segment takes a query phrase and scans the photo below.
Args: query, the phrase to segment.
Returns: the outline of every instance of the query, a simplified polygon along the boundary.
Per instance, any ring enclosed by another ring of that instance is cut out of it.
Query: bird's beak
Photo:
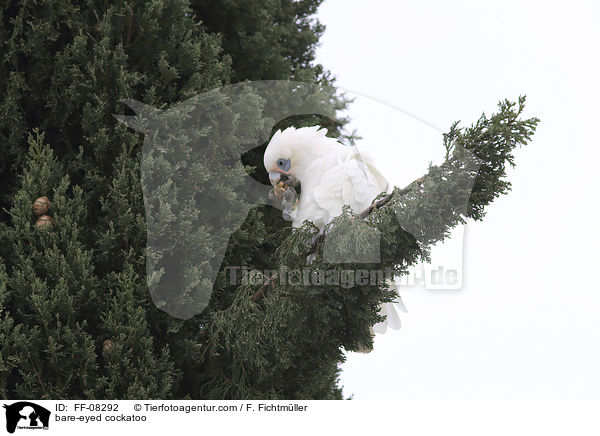
[[[281,176],[282,175],[278,172],[272,171],[273,172],[269,172],[269,179],[271,184],[275,186],[279,183]]]

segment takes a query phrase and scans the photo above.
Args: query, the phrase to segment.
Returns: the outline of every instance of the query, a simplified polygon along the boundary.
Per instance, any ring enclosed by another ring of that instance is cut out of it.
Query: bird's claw
[[[283,208],[282,215],[283,219],[287,221],[293,221],[293,213],[299,199],[298,194],[295,188],[297,181],[295,178],[291,177],[284,181],[279,182],[274,188],[269,191],[269,200],[275,202],[280,202]]]

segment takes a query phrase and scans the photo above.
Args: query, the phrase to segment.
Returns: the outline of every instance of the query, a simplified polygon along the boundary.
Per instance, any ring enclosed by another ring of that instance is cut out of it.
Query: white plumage
[[[358,152],[357,147],[343,145],[333,138],[327,137],[325,130],[315,126],[296,129],[292,127],[276,132],[269,143],[264,155],[264,164],[272,183],[276,186],[282,178],[293,177],[301,183],[301,195],[298,203],[291,213],[293,227],[300,227],[305,220],[312,222],[321,230],[335,217],[341,214],[344,205],[349,205],[352,210],[357,213],[369,207],[375,198],[382,192],[391,192],[392,188],[381,173],[377,169],[372,158],[364,152]],[[406,311],[399,298],[397,304],[389,303],[382,305],[380,313],[388,318],[383,322],[376,324],[372,330],[378,333],[384,333],[388,325],[392,329],[400,329],[400,319],[395,308]]]

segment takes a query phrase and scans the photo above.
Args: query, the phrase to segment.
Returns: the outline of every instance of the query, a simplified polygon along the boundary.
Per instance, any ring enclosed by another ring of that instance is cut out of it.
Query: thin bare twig
[[[30,355],[28,355],[28,359],[36,375],[40,385],[45,395],[46,393],[46,391],[45,386],[37,369],[33,363],[33,362],[31,359]]]
[[[274,273],[263,285],[259,290],[255,292],[251,298],[252,298],[252,300],[256,302],[260,300],[264,297],[266,289],[272,282],[273,280],[277,278],[278,274],[279,273]]]

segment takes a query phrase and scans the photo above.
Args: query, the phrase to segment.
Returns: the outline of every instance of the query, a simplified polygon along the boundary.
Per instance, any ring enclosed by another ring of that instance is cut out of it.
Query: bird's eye
[[[279,159],[277,162],[277,166],[284,171],[289,171],[290,167],[290,161],[287,159]]]

